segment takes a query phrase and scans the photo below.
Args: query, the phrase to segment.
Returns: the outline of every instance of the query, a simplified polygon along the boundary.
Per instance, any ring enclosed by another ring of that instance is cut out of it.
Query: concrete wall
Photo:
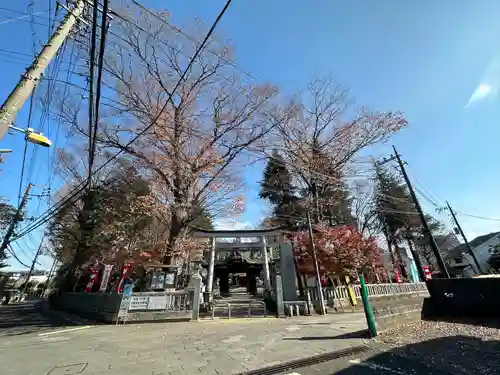
[[[59,296],[51,307],[72,313],[76,315],[90,319],[107,323],[111,323],[116,322],[122,298],[121,294],[111,293],[113,294],[101,293],[66,293]],[[184,320],[190,320],[192,317],[192,310],[151,310],[145,311],[129,310],[126,315],[126,320],[122,316],[119,321],[134,322],[163,321],[173,320],[175,321]]]
[[[60,296],[57,299],[51,307],[68,312],[90,319],[109,323],[115,321],[119,310],[121,299],[121,295],[117,294],[89,293],[65,293]]]
[[[459,279],[432,279],[427,282],[431,298],[430,301],[432,309],[431,313],[435,316],[441,316],[463,318],[500,317],[500,298],[498,298],[498,292],[500,289],[500,278],[461,278]]]
[[[378,332],[393,328],[397,328],[399,325],[409,323],[413,321],[420,320],[422,316],[422,311],[427,294],[423,293],[417,293],[415,294],[402,296],[398,296],[381,299],[377,301],[371,301]]]

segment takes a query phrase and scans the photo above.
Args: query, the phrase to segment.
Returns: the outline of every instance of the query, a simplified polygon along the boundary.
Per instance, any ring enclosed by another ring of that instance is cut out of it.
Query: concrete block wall
[[[112,322],[116,320],[121,300],[121,295],[115,293],[111,294],[97,293],[65,293],[58,297],[54,307],[60,310],[69,312],[82,317],[98,321],[107,322]]]
[[[399,296],[399,298],[393,298],[392,300],[378,301],[372,304],[372,306],[378,333],[382,332],[388,329],[395,328],[399,325],[409,323],[414,321],[421,320],[424,301],[428,296],[425,294],[415,294],[403,297]]]

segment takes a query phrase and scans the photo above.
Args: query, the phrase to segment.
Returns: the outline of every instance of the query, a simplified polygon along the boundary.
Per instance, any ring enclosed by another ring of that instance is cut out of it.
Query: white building
[[[476,238],[470,242],[471,246],[480,266],[481,272],[486,273],[489,271],[489,267],[488,260],[495,250],[498,250],[500,247],[500,232],[495,232],[497,233],[492,233],[482,236]],[[475,269],[475,264],[471,256],[464,250],[464,256]]]

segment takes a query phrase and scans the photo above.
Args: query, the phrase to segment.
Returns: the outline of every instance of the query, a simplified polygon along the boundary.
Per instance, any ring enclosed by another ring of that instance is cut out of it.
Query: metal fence
[[[418,283],[404,283],[382,284],[367,284],[368,293],[369,297],[377,297],[397,295],[425,292],[428,290],[425,282],[420,282]],[[349,300],[349,292],[347,286],[338,286],[336,287],[327,287],[323,288],[323,293],[325,301],[344,300]],[[318,291],[316,287],[309,287],[308,290],[311,300],[319,300]],[[361,286],[356,284],[351,286],[353,290],[354,294],[357,299],[361,299]]]

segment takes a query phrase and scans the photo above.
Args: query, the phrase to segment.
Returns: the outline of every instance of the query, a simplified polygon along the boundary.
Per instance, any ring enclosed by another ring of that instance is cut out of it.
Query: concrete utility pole
[[[321,282],[319,267],[317,259],[316,251],[313,238],[313,234],[311,220],[310,215],[308,210],[307,212],[307,216],[309,236],[309,240],[310,250],[312,254],[317,282],[317,286],[318,294],[320,302],[320,309],[321,315],[326,315],[326,311],[325,304]]]
[[[451,207],[447,200],[446,202],[447,206],[447,207],[452,216],[457,228],[461,235],[465,243],[469,253],[473,259],[479,273],[481,274],[483,273],[478,260],[476,256],[461,227],[456,217],[454,212]]]
[[[404,164],[399,155],[395,147],[393,145],[394,156],[400,166],[401,172],[406,183],[408,187],[410,194],[420,218],[422,225],[424,234],[428,239],[430,245],[436,258],[439,267],[442,274],[445,278],[450,278],[448,271],[444,262],[441,256],[439,249],[431,232],[422,209],[413,188],[405,169]]]
[[[21,294],[22,295],[26,294],[28,287],[29,280],[34,270],[38,256],[41,254],[44,237],[42,237],[38,248],[29,271],[27,275],[23,290]],[[47,280],[46,285],[48,281],[49,280]]]
[[[68,12],[59,26],[47,43],[28,69],[0,108],[0,140],[7,132],[9,127],[14,121],[19,111],[32,93],[37,82],[42,76],[50,62],[56,55],[58,51],[76,23],[78,18],[82,15],[85,5],[85,0],[78,0]]]
[[[30,183],[27,187],[24,194],[22,199],[18,207],[10,225],[5,234],[1,245],[0,246],[0,255],[4,253],[10,241],[10,237],[12,236],[17,225],[22,219],[22,212],[27,202],[30,190],[34,185]]]

